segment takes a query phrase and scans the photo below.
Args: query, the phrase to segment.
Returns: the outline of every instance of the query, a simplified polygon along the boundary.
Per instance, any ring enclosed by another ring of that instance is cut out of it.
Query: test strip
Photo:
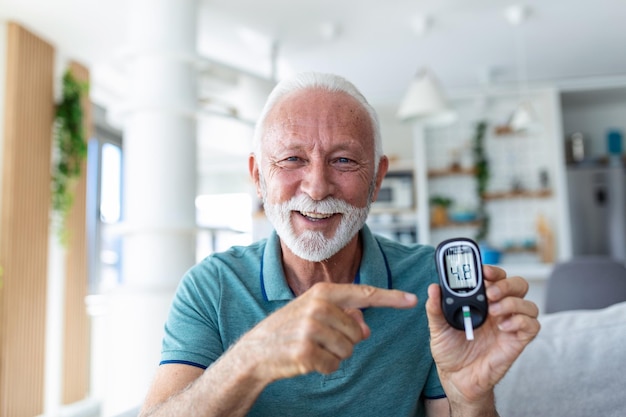
[[[463,306],[462,308],[463,314],[463,318],[465,331],[467,340],[474,340],[473,326],[472,323],[470,310],[469,306]]]

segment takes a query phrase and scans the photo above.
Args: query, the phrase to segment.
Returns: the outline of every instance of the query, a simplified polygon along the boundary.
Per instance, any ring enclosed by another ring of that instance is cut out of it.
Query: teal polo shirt
[[[371,329],[371,337],[356,345],[352,356],[342,362],[339,369],[330,375],[314,373],[274,382],[265,388],[248,415],[253,416],[424,416],[423,398],[440,398],[445,396],[430,352],[428,323],[424,308],[429,284],[437,281],[433,247],[420,245],[406,245],[375,235],[366,226],[360,231],[364,254],[354,282],[385,288],[392,288],[414,293],[418,296],[418,306],[412,309],[368,308],[363,310],[364,318]],[[234,247],[225,252],[212,254],[188,271],[180,283],[165,326],[161,363],[180,363],[205,368],[215,361],[246,332],[263,319],[295,298],[286,281],[282,263],[279,237],[274,232],[269,238],[245,247]]]

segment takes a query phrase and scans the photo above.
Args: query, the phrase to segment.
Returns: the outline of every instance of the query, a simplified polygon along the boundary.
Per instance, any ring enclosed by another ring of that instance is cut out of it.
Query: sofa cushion
[[[498,410],[502,416],[514,417],[561,416],[573,417],[604,416],[626,416],[626,402],[624,394],[626,375],[626,301],[600,310],[590,310],[568,311],[540,316],[542,328],[535,340],[528,345],[502,381],[496,387],[496,398]]]

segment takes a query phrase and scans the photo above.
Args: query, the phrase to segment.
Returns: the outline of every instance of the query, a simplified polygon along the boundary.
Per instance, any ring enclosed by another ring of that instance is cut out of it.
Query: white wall
[[[412,162],[413,156],[413,149],[412,126],[410,123],[404,123],[397,119],[396,114],[398,108],[391,106],[380,106],[376,107],[379,118],[382,136],[383,152],[389,157],[392,162],[396,160],[408,163]]]
[[[618,128],[626,136],[626,87],[609,89],[564,93],[562,97],[564,134],[568,135],[574,132],[582,132],[587,140],[587,155],[592,158],[607,156],[607,131],[612,128]],[[626,138],[623,138],[623,146],[626,146]]]
[[[215,116],[198,119],[198,195],[246,192],[250,189],[251,184],[248,172],[248,157],[252,149],[253,126],[244,123],[230,118]]]

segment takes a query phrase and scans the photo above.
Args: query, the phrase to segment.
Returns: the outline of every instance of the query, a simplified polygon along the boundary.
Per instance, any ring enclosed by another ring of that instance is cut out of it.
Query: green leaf
[[[87,155],[87,144],[83,128],[83,113],[81,103],[82,98],[88,94],[88,84],[78,82],[69,69],[64,72],[62,83],[62,100],[56,105],[53,134],[58,160],[53,169],[51,191],[52,189],[52,207],[54,211],[60,214],[61,219],[58,226],[58,237],[63,244],[67,243],[68,233],[65,227],[68,213],[73,204],[73,185],[82,173],[82,164]]]

